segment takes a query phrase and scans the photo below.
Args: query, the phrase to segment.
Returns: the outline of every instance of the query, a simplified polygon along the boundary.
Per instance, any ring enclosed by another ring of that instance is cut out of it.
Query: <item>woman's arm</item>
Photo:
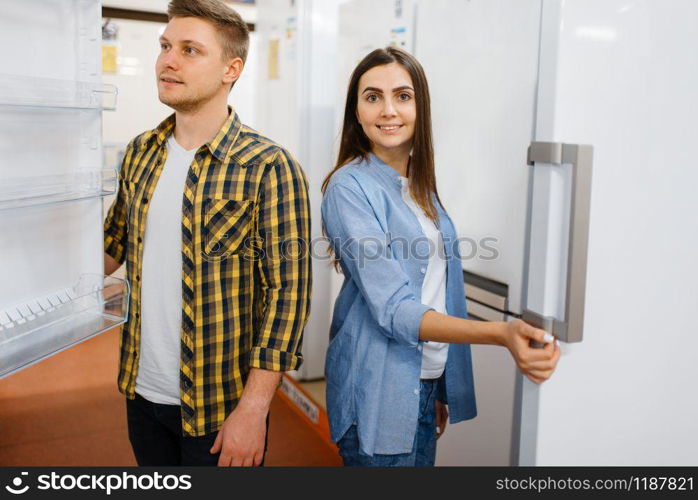
[[[393,257],[389,247],[389,239],[379,222],[373,209],[359,185],[334,184],[329,186],[325,193],[321,208],[325,232],[334,250],[364,298],[369,311],[385,336],[401,344],[417,347],[419,342],[419,327],[425,312],[432,308],[421,303],[413,293],[409,278],[397,260]]]
[[[419,340],[454,343],[483,344],[497,345],[505,347],[510,351],[519,368],[529,379],[538,384],[548,379],[555,370],[560,354],[560,350],[552,335],[542,330],[535,328],[520,320],[516,320],[509,322],[491,322],[468,320],[439,313],[433,310],[429,310],[423,315],[419,330]],[[543,348],[530,347],[531,340],[545,344]]]
[[[486,344],[500,345],[508,348],[523,373],[536,384],[548,379],[556,367],[559,351],[551,336],[546,339],[546,332],[532,327],[519,320],[511,322],[484,322],[468,320],[442,314],[423,304],[412,293],[408,277],[387,248],[386,236],[360,187],[337,184],[328,188],[323,199],[322,208],[323,222],[328,238],[366,301],[370,312],[385,335],[399,343],[417,346],[419,339],[453,343]],[[529,347],[530,340],[548,343],[543,349]]]

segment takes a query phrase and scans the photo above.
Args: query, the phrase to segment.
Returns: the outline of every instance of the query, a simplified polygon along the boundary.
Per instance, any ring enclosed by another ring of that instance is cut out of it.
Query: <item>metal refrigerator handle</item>
[[[582,145],[542,142],[532,142],[528,151],[528,164],[533,166],[537,163],[559,165],[570,164],[572,168],[572,194],[566,290],[565,316],[562,320],[544,316],[528,309],[523,310],[522,319],[532,325],[550,332],[562,341],[571,343],[582,341],[583,332],[586,280],[592,174],[593,166],[593,147],[589,145]]]

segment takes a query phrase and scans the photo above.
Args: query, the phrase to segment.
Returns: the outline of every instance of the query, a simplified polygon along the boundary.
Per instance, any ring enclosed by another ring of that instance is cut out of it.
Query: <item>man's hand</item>
[[[556,367],[560,356],[560,350],[552,335],[540,329],[535,328],[520,320],[515,320],[511,322],[504,323],[506,344],[522,373],[535,383],[539,384],[550,378]],[[543,348],[530,347],[531,340],[545,344]]]
[[[245,384],[242,396],[238,404],[224,422],[210,451],[211,454],[221,453],[217,466],[243,466],[247,467],[258,466],[262,463],[265,451],[266,421],[272,399],[281,381],[281,373],[256,368],[252,368]]]
[[[247,408],[239,404],[226,419],[222,426],[210,451],[212,455],[220,452],[218,467],[236,466],[249,467],[261,465],[264,454],[266,431],[266,413],[253,409]]]

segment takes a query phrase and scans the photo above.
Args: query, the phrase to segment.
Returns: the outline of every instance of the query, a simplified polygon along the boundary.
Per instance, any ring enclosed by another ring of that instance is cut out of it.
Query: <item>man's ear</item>
[[[225,71],[223,77],[223,83],[232,83],[236,82],[239,78],[244,68],[244,61],[240,58],[236,58],[229,60],[225,67]]]

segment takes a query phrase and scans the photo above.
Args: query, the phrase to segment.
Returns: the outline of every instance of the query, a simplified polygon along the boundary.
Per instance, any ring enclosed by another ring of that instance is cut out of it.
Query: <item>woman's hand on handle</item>
[[[459,343],[500,345],[509,349],[519,368],[529,379],[538,384],[550,378],[556,367],[560,356],[560,350],[553,336],[520,320],[515,320],[511,322],[493,322],[472,320],[446,315],[430,309],[424,314],[420,325],[419,339],[429,341]],[[545,344],[543,348],[531,347],[533,341]]]
[[[560,349],[553,336],[518,319],[513,321],[505,323],[505,346],[508,348],[522,373],[535,383],[540,384],[549,378],[553,373],[557,365],[560,355]],[[543,348],[530,347],[532,341],[543,343]]]

